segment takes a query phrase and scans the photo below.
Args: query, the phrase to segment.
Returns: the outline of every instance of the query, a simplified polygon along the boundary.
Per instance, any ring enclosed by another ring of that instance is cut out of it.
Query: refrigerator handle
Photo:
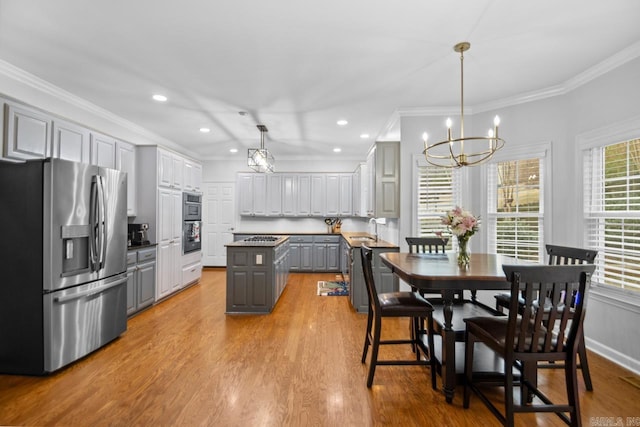
[[[97,180],[98,184],[97,188],[98,194],[98,216],[99,220],[98,224],[99,230],[98,242],[99,246],[98,267],[98,270],[104,268],[106,252],[107,238],[107,217],[106,204],[104,186],[104,177],[100,176],[97,176]]]
[[[97,191],[98,183],[97,176],[93,176],[91,183],[89,211],[89,247],[90,267],[92,271],[97,271],[98,258],[97,251],[98,251],[97,246],[98,222],[97,214],[98,212],[98,189]]]
[[[115,287],[127,281],[127,276],[117,278],[117,280],[93,289],[89,289],[85,291],[74,294],[57,297],[53,298],[54,302],[63,303],[85,297],[90,297],[102,293],[107,290],[111,288]]]

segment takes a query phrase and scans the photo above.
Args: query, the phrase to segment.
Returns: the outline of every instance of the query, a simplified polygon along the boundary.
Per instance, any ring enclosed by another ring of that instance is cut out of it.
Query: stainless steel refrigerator
[[[126,253],[127,249],[126,174],[115,170],[57,159],[44,159],[17,163],[0,162],[0,373],[38,375],[52,372],[84,356],[116,338],[126,330]]]

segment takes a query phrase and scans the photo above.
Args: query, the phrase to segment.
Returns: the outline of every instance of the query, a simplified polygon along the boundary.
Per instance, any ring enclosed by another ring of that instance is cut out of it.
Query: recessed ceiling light
[[[152,97],[155,101],[162,102],[166,102],[168,98],[165,96],[160,94],[156,94]]]
[[[367,139],[371,136],[369,135],[370,134],[364,133],[360,135],[360,138],[365,139]]]
[[[349,123],[348,122],[347,120],[342,119],[337,121],[337,125],[341,126],[345,126]]]
[[[335,148],[332,150],[336,153],[338,153],[342,151],[341,148]]]
[[[203,127],[199,129],[201,131],[199,132],[205,133],[209,133],[210,131],[210,129],[205,127]]]
[[[235,148],[231,148],[229,151],[232,153],[237,153],[238,151],[239,150]]]

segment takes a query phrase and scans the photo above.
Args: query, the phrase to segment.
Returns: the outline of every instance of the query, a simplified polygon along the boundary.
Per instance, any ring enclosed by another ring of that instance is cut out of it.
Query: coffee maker
[[[148,236],[149,223],[140,223],[138,224],[128,224],[128,238],[131,242],[131,246],[138,246],[151,244],[150,243]]]

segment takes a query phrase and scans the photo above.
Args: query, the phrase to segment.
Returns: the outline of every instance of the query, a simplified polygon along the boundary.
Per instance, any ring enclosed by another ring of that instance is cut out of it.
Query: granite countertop
[[[394,244],[380,239],[376,241],[374,236],[368,233],[362,232],[341,232],[343,237],[352,248],[356,247],[360,247],[364,244],[370,248],[398,248],[398,246]]]
[[[155,247],[158,245],[155,243],[150,243],[148,244],[140,245],[136,245],[128,246],[127,249],[129,251],[137,250],[146,248]]]
[[[351,247],[360,247],[364,244],[371,248],[398,248],[398,245],[382,240],[375,240],[375,236],[365,232],[348,232],[344,231],[340,233],[312,232],[301,232],[287,233],[286,236],[297,235],[337,235],[342,236]],[[274,233],[248,232],[234,232],[235,235],[264,235],[281,236],[286,234],[276,232]],[[255,242],[250,242],[241,241],[226,245],[228,246],[232,245],[237,246],[276,246],[271,244],[250,244]],[[236,243],[242,243],[237,245]]]

